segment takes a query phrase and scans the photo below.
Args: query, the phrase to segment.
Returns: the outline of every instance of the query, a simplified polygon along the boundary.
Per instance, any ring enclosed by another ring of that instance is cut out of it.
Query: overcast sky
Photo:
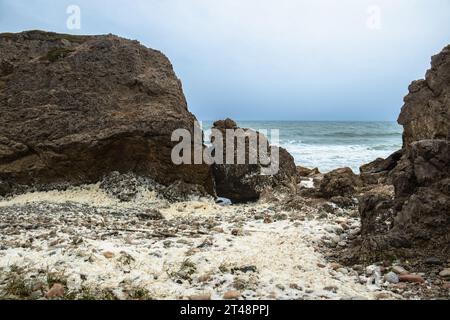
[[[429,67],[430,56],[437,53],[450,42],[450,0],[208,0],[70,0],[0,0],[0,32],[38,29],[77,34],[98,34],[111,33],[138,40],[147,46],[160,50],[170,58],[177,74],[181,78],[190,109],[199,119],[210,120],[227,117],[244,120],[396,120],[409,84],[414,79],[422,78]],[[81,11],[81,29],[67,29],[68,5],[78,5]]]

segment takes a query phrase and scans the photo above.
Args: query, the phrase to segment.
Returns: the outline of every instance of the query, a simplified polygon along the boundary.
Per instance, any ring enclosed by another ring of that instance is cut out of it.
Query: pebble
[[[242,296],[241,295],[240,291],[235,290],[232,290],[225,292],[223,296],[223,299],[228,300],[235,300]]]
[[[302,287],[297,284],[293,283],[292,282],[289,286],[289,288],[296,290],[302,291],[303,289]]]
[[[443,288],[445,289],[449,289],[450,291],[450,282],[446,282],[443,284]]]
[[[273,221],[271,217],[270,216],[266,216],[264,219],[264,223],[267,224],[273,223]]]
[[[46,297],[49,298],[59,298],[64,296],[64,286],[60,284],[56,283],[55,283],[49,291],[47,292]]]
[[[332,292],[336,293],[338,291],[338,287],[334,286],[326,286],[328,287],[324,287],[323,290]]]
[[[360,285],[361,284],[366,284],[368,280],[368,278],[362,275],[358,277]]]
[[[35,290],[37,291],[33,291],[30,295],[30,299],[34,300],[38,300],[38,299],[42,298],[42,292],[39,290]]]
[[[385,292],[381,292],[376,294],[376,299],[379,300],[384,300],[391,299],[392,297],[389,293]]]
[[[450,277],[450,268],[447,268],[443,270],[438,274],[442,277]]]
[[[376,271],[380,272],[380,267],[375,265],[371,265],[366,267],[366,275],[370,276],[374,274]]]
[[[403,267],[399,266],[393,266],[392,269],[393,272],[399,275],[404,275],[408,274],[408,270],[407,272]]]
[[[424,260],[425,264],[430,265],[441,265],[442,263],[442,261],[438,258],[434,257],[430,257]]]
[[[329,267],[334,270],[339,270],[337,269],[342,268],[342,265],[338,263],[331,263],[330,262]]]
[[[356,297],[351,297],[350,300],[357,301],[361,301],[368,300],[368,299],[367,297],[359,296],[354,296]]]
[[[393,272],[390,272],[384,275],[384,280],[390,283],[395,284],[399,283],[399,278],[397,274]]]
[[[202,282],[203,283],[208,282],[211,278],[211,274],[208,273],[200,276],[199,275],[198,282]]]
[[[337,273],[338,272],[342,274],[346,275],[350,272],[345,268],[341,268],[337,269]]]
[[[212,300],[211,299],[211,294],[202,294],[198,295],[195,295],[189,296],[189,300],[198,301]]]
[[[114,257],[114,253],[113,253],[109,251],[105,251],[107,252],[103,252],[103,256],[108,259],[112,259]]]
[[[347,243],[346,241],[340,241],[339,243],[338,241],[338,246],[343,247],[344,247],[348,244]]]
[[[354,268],[352,269],[358,272],[358,273],[363,272],[364,269],[362,265],[355,265],[351,268]]]
[[[327,266],[321,263],[317,263],[317,266],[320,268],[324,268]]]
[[[235,236],[242,236],[243,234],[243,230],[241,229],[233,229],[231,232],[232,235]]]
[[[407,274],[405,275],[400,275],[399,278],[400,282],[405,282],[418,283],[422,283],[426,281],[419,275],[411,274]]]

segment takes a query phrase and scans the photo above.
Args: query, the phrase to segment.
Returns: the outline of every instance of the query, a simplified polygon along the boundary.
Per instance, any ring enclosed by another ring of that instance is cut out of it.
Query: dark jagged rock
[[[397,165],[401,158],[403,154],[403,150],[399,150],[394,153],[385,159],[379,158],[370,163],[367,164],[360,167],[360,175],[361,179],[364,184],[388,184],[392,183],[390,175],[392,171]]]
[[[404,126],[404,144],[401,159],[390,162],[389,169],[395,164],[395,168],[389,172],[396,193],[393,198],[371,192],[360,199],[360,210],[362,222],[362,253],[375,259],[385,256],[402,255],[427,256],[431,255],[448,259],[450,252],[450,242],[448,237],[450,233],[450,87],[450,46],[432,58],[432,66],[426,75],[426,79],[413,82],[409,88],[409,93],[405,98],[405,103],[398,121]],[[371,168],[386,167],[382,161],[378,161]]]
[[[442,52],[432,57],[431,62],[431,69],[427,71],[425,79],[412,82],[409,88],[409,94],[404,98],[405,103],[400,114],[398,121],[404,128],[404,136],[403,134],[404,146],[407,148],[412,142],[429,139],[435,139],[450,140],[450,103],[449,99],[450,91],[450,46],[447,46]]]
[[[171,151],[176,142],[171,142],[172,130],[184,128],[193,133],[195,117],[189,112],[180,81],[176,76],[168,59],[160,52],[145,47],[138,43],[112,35],[96,36],[77,36],[35,31],[14,34],[0,34],[0,180],[8,182],[13,189],[22,185],[40,188],[70,184],[75,185],[99,181],[104,175],[114,171],[125,173],[129,172],[148,177],[167,185],[179,180],[203,186],[208,192],[213,193],[213,182],[209,165],[174,165],[171,160]]]
[[[222,132],[223,150],[224,162],[226,158],[226,130],[242,130],[241,132],[245,134],[257,136],[258,143],[254,145],[249,143],[249,139],[245,139],[245,158],[243,164],[237,164],[237,153],[236,142],[234,149],[234,164],[213,164],[213,171],[217,195],[230,199],[234,202],[241,202],[257,200],[266,188],[290,187],[295,186],[297,179],[297,175],[295,163],[293,157],[284,149],[280,147],[271,146],[267,154],[268,158],[274,152],[279,152],[279,156],[278,163],[270,163],[279,168],[278,172],[273,175],[267,175],[263,174],[264,168],[271,167],[262,161],[262,156],[258,150],[259,145],[268,146],[267,138],[262,134],[249,129],[244,129],[238,128],[237,124],[231,119],[214,122],[214,129]],[[251,164],[250,160],[250,155],[256,155],[257,159],[257,163]]]
[[[300,177],[307,177],[315,175],[320,174],[320,172],[318,168],[311,169],[301,166],[297,166],[297,172]]]

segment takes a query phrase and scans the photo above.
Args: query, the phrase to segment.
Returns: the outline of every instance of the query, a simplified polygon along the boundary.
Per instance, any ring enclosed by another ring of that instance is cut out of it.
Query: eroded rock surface
[[[245,134],[257,136],[258,142],[255,144],[249,143],[249,139],[245,139],[245,158],[243,164],[213,164],[213,170],[217,194],[222,197],[228,198],[235,202],[241,202],[257,200],[265,189],[269,188],[286,187],[295,187],[297,179],[297,171],[293,157],[283,148],[272,146],[271,145],[266,155],[260,154],[258,149],[260,145],[264,146],[269,145],[266,137],[262,134],[249,129],[244,129],[238,128],[237,124],[230,119],[215,121],[213,129],[222,132],[223,142],[224,161],[225,163],[227,146],[226,139],[226,130],[233,130],[235,133],[238,129]],[[238,163],[238,143],[236,139],[235,143],[234,154],[235,163]],[[264,171],[271,167],[278,167],[276,174],[265,174]],[[273,158],[271,163],[266,162],[273,152],[279,152],[279,159]],[[250,155],[256,155],[257,161],[253,164],[250,160]]]
[[[385,194],[373,192],[367,194],[361,199],[360,210],[362,221],[362,247],[364,252],[372,256],[400,255],[429,256],[448,258],[450,249],[450,101],[450,46],[432,58],[431,69],[427,72],[425,80],[414,81],[409,88],[409,93],[405,98],[405,102],[398,122],[404,126],[404,144],[401,158],[395,162],[395,166],[389,174],[395,189],[393,197]],[[377,167],[394,163],[392,158],[388,161],[380,161],[371,167]]]
[[[201,185],[211,193],[213,188],[210,167],[206,165],[189,165],[175,166],[171,160],[171,150],[175,143],[170,141],[172,130],[183,128],[193,132],[195,118],[188,110],[181,83],[174,73],[171,63],[162,53],[145,47],[137,42],[111,35],[95,36],[77,36],[34,31],[15,34],[0,34],[0,169],[1,193],[5,190],[22,185],[43,187],[89,183],[101,180],[104,175],[114,171],[122,173],[132,172],[155,180],[166,185],[179,180],[193,184]]]

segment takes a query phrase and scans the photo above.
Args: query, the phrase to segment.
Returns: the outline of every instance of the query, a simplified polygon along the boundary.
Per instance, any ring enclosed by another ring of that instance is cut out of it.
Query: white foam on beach
[[[329,267],[318,268],[318,264],[327,265],[327,261],[317,248],[330,222],[315,220],[299,221],[295,224],[287,220],[267,224],[251,218],[242,222],[243,236],[233,236],[230,231],[237,226],[232,221],[242,218],[242,210],[264,211],[268,208],[266,204],[218,206],[211,201],[189,201],[169,205],[161,203],[161,211],[168,220],[192,216],[221,217],[219,223],[224,232],[214,232],[195,237],[180,236],[170,239],[171,245],[166,248],[164,241],[147,237],[138,233],[112,239],[91,237],[92,231],[79,230],[79,235],[84,241],[79,246],[50,245],[50,241],[36,237],[32,248],[12,248],[1,251],[0,268],[4,269],[14,265],[36,270],[48,268],[66,272],[70,291],[80,289],[82,277],[86,277],[84,284],[92,287],[113,289],[120,298],[120,289],[125,285],[146,288],[152,297],[159,299],[180,299],[197,294],[211,294],[213,299],[221,299],[226,291],[233,289],[233,283],[239,278],[245,279],[251,289],[245,291],[246,299],[265,299],[269,298],[288,299],[335,299],[361,297],[371,299],[375,298],[375,292],[360,284],[356,275],[337,273]],[[2,207],[42,202],[57,203],[76,202],[93,206],[144,207],[151,202],[161,201],[152,194],[141,195],[135,202],[122,203],[112,198],[99,189],[96,185],[62,191],[38,192],[19,196],[0,202],[0,216]],[[184,281],[178,283],[170,276],[187,258],[198,267],[192,282]],[[219,271],[223,265],[231,267],[255,266],[258,272],[250,274],[234,275]],[[23,241],[34,236],[33,231],[22,230],[19,235],[10,238]],[[129,265],[124,265],[122,258],[128,255],[134,259]],[[199,277],[211,273],[211,279],[206,282],[198,281]],[[60,231],[57,236],[70,242],[71,237]],[[112,252],[114,256],[111,260],[103,256],[104,251]],[[337,293],[325,290],[326,287],[337,287]],[[209,240],[210,245],[205,247],[199,246]],[[302,287],[301,292],[295,286]],[[54,214],[52,219],[59,219]]]

